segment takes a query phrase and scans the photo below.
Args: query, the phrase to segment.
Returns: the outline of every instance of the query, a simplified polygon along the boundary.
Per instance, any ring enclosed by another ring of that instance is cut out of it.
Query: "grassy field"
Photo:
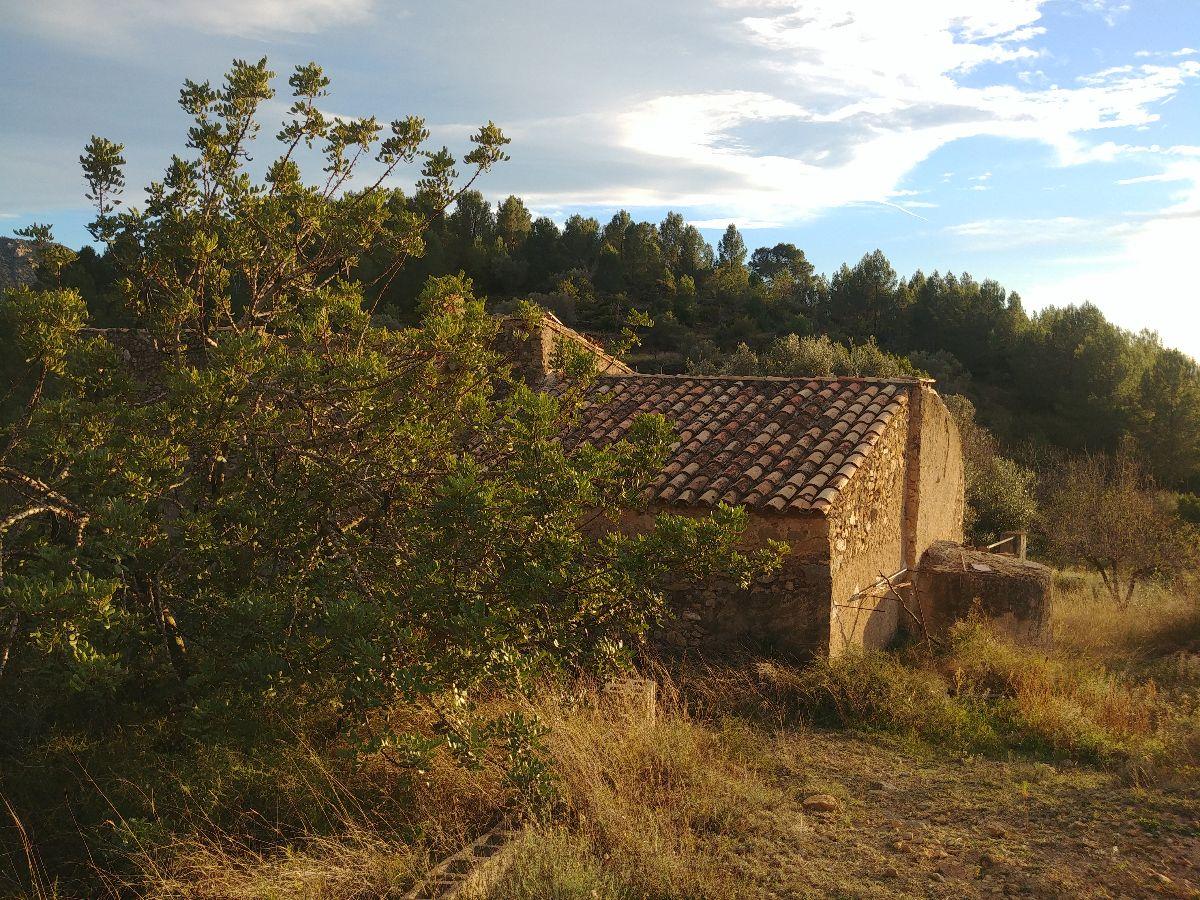
[[[660,685],[656,720],[599,702],[585,687],[562,697],[547,692],[531,706],[546,725],[545,746],[555,774],[555,799],[525,826],[498,881],[485,895],[496,898],[948,897],[1008,895],[1050,897],[1200,896],[1200,606],[1191,590],[1150,590],[1128,610],[1116,609],[1084,576],[1062,575],[1056,581],[1053,644],[1044,648],[1016,647],[978,621],[961,626],[943,652],[931,657],[913,651],[857,656],[802,668],[752,660],[739,665],[650,668]],[[285,764],[241,760],[252,815],[232,824],[197,799],[184,827],[165,834],[148,823],[117,823],[124,840],[118,865],[106,865],[108,890],[177,898],[398,897],[438,859],[493,823],[512,799],[492,763],[472,772],[442,760],[412,784],[381,761],[350,767],[314,753],[298,753]],[[807,811],[803,800],[819,793],[836,798],[833,811]],[[49,876],[40,881],[43,897],[56,895]]]

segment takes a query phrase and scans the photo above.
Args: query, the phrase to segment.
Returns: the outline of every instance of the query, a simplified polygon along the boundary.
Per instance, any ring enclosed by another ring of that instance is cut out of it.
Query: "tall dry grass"
[[[197,900],[266,900],[270,898],[333,900],[395,896],[413,885],[438,859],[459,848],[498,819],[508,798],[500,768],[494,764],[470,770],[445,755],[437,755],[419,774],[399,769],[380,757],[359,760],[335,747],[316,748],[301,741],[284,756],[253,772],[255,802],[247,802],[240,816],[231,819],[211,807],[212,798],[195,797],[171,813],[169,833],[156,823],[115,821],[114,825],[124,849],[120,863],[97,872],[110,895]],[[270,806],[262,801],[273,788],[276,793]]]
[[[778,733],[814,727],[877,731],[945,751],[1071,758],[1130,771],[1138,777],[1197,777],[1200,768],[1200,612],[1187,593],[1155,588],[1130,610],[1120,610],[1084,576],[1069,575],[1055,581],[1053,641],[1047,646],[1019,646],[981,620],[962,623],[940,655],[911,651],[859,654],[800,667],[769,660],[647,669],[660,686],[655,720],[605,700],[593,685],[547,686],[535,700],[497,699],[494,712],[517,710],[545,724],[544,750],[555,780],[552,813],[523,837],[492,898],[717,898],[753,896],[761,885],[746,861],[798,842],[804,822],[771,811],[795,806],[794,788],[774,775],[772,755]],[[454,849],[488,824],[512,798],[493,765],[471,772],[444,758],[404,789],[382,764],[334,769],[317,756],[304,763],[284,791],[302,825],[266,841],[195,817],[190,831],[134,852],[144,895],[177,898],[364,897],[395,895],[426,870],[436,856]]]
[[[1064,571],[1055,574],[1053,586],[1052,626],[1055,646],[1062,654],[1080,654],[1112,666],[1151,662],[1170,656],[1200,654],[1200,578],[1185,579],[1173,584],[1151,583],[1142,585],[1127,608],[1114,603],[1095,574],[1086,572]]]
[[[980,618],[958,624],[941,650],[933,655],[916,646],[894,653],[854,653],[802,667],[761,660],[739,665],[703,665],[681,673],[680,682],[696,711],[745,717],[774,728],[808,725],[886,732],[956,752],[1006,753],[1013,750],[1128,767],[1138,772],[1192,769],[1200,764],[1200,606],[1186,588],[1147,588],[1135,606],[1121,608],[1087,576],[1073,573],[1056,579],[1052,610],[1053,638],[1045,645],[1018,644]]]

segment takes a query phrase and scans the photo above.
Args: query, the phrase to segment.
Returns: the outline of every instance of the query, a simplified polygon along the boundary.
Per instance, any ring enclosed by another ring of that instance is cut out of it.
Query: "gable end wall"
[[[923,384],[913,397],[908,455],[910,460],[905,509],[906,565],[914,570],[922,554],[936,541],[945,540],[961,543],[963,539],[963,518],[965,503],[965,480],[960,435],[947,407],[933,388]]]

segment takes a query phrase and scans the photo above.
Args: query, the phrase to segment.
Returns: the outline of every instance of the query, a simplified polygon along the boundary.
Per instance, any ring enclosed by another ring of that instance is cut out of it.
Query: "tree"
[[[757,248],[751,256],[750,267],[752,274],[761,280],[770,283],[782,277],[794,284],[807,284],[814,276],[814,268],[801,249],[790,243],[779,243],[771,248]]]
[[[569,269],[578,269],[589,273],[594,270],[600,246],[600,233],[599,222],[593,218],[585,218],[577,214],[568,218],[564,227],[561,243],[565,266]]]
[[[675,212],[668,212],[659,227],[659,232],[664,262],[677,279],[683,275],[694,279],[700,274],[712,268],[714,261],[712,248],[704,239],[698,229],[686,223],[682,215]]]
[[[604,228],[601,236],[603,244],[609,246],[619,255],[623,252],[625,238],[629,228],[634,223],[628,211],[622,209],[616,213]]]
[[[967,508],[964,517],[964,530],[977,545],[989,544],[1008,531],[1028,531],[1035,520],[1038,512],[1035,493],[1036,473],[1001,454],[1000,445],[991,432],[976,422],[974,405],[965,397],[951,394],[943,398],[958,428],[962,443]]]
[[[658,298],[671,281],[671,273],[665,263],[657,229],[651,223],[636,223],[630,225],[624,238],[621,263],[625,273],[625,282],[638,296],[646,298],[649,306],[654,307]]]
[[[494,239],[496,231],[496,220],[490,205],[480,192],[472,190],[463,193],[458,199],[454,211],[449,218],[451,229],[462,247],[486,248]]]
[[[499,205],[496,217],[496,232],[502,247],[511,255],[515,255],[523,246],[532,229],[532,216],[521,199],[511,195]]]
[[[731,223],[727,227],[718,245],[717,254],[717,266],[733,269],[742,269],[745,265],[747,253],[745,242],[736,226]]]
[[[1155,576],[1171,576],[1194,564],[1196,557],[1196,532],[1169,509],[1129,447],[1125,446],[1112,456],[1097,452],[1069,462],[1055,480],[1044,510],[1044,527],[1052,551],[1063,561],[1085,563],[1101,576],[1114,601],[1127,606],[1139,584]]]
[[[832,279],[830,295],[830,313],[833,324],[843,337],[861,341],[873,337],[882,340],[894,337],[890,330],[898,315],[898,278],[895,271],[881,250],[867,254],[852,268],[843,265]]]
[[[394,256],[381,279],[417,252],[431,221],[504,157],[504,135],[489,122],[459,162],[446,149],[428,150],[422,120],[398,119],[382,140],[377,120],[329,121],[319,110],[329,82],[313,63],[295,70],[291,114],[278,135],[284,149],[259,183],[246,170],[261,105],[272,97],[272,74],[263,61],[234,64],[222,87],[186,82],[180,103],[193,119],[185,157],[175,157],[142,206],[117,212],[121,170],[95,165],[96,233],[106,241],[137,329],[106,337],[87,333],[84,303],[71,290],[15,292],[2,306],[1,355],[14,383],[0,427],[0,718],[41,724],[0,734],[0,755],[16,755],[39,731],[102,736],[137,721],[161,722],[163,734],[204,736],[206,742],[259,740],[275,717],[293,731],[308,712],[402,764],[434,746],[392,731],[378,711],[397,702],[425,705],[439,718],[443,743],[468,759],[505,728],[481,726],[470,704],[474,688],[485,681],[513,689],[537,674],[613,667],[661,613],[664,582],[721,565],[748,575],[773,555],[742,556],[735,548],[742,514],[727,509],[705,519],[662,518],[644,535],[587,534],[580,522],[630,506],[673,440],[665,420],[646,417],[612,450],[563,443],[577,391],[551,398],[516,382],[493,348],[496,326],[464,277],[433,279],[419,297],[420,328],[380,328],[348,273],[367,250],[388,247]],[[411,200],[383,186],[398,166],[419,160],[422,174]],[[307,185],[295,156],[301,145],[320,144],[325,176]]]
[[[1114,448],[1128,421],[1126,411],[1135,385],[1136,361],[1131,337],[1106,320],[1102,312],[1092,304],[1043,309],[1031,321],[1013,355],[1014,379],[1027,408],[1045,413],[1044,424],[1056,443],[1072,449]]]
[[[1135,425],[1140,445],[1146,452],[1149,466],[1156,476],[1167,484],[1180,488],[1200,476],[1200,370],[1195,361],[1177,350],[1159,349],[1152,364],[1142,373],[1137,393]]]
[[[552,219],[542,216],[534,221],[522,251],[526,262],[529,284],[535,289],[545,289],[551,276],[563,273],[565,261],[561,254],[561,234],[557,225]]]

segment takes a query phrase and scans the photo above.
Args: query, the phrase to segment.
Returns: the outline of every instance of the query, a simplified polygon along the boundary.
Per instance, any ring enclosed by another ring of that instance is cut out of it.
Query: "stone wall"
[[[32,241],[0,237],[0,291],[23,286],[32,286],[37,281],[33,263],[33,255],[34,245]]]
[[[828,644],[830,583],[829,578],[829,541],[826,521],[820,517],[750,515],[743,546],[746,550],[762,547],[771,539],[787,543],[792,549],[776,572],[758,577],[747,589],[720,577],[700,585],[686,585],[669,592],[672,616],[655,639],[675,650],[693,649],[709,652],[746,648],[803,656],[826,653]],[[654,514],[627,514],[620,523],[623,530],[634,531],[649,528]]]
[[[958,430],[941,398],[931,386],[923,383],[914,389],[910,397],[909,474],[905,500],[906,566],[914,569],[920,556],[933,542],[943,540],[959,542],[963,541],[963,516],[965,504],[965,485],[961,441]]]
[[[497,341],[497,350],[512,361],[518,375],[528,384],[539,387],[553,383],[560,343],[567,342],[591,355],[597,362],[597,371],[603,374],[633,374],[633,370],[606,352],[597,344],[565,326],[551,314],[546,313],[531,334],[521,333],[525,323],[516,318],[503,319]]]
[[[907,415],[898,415],[889,424],[863,465],[844,487],[828,516],[831,566],[832,606],[830,616],[829,653],[835,656],[851,646],[882,647],[891,641],[897,629],[900,613],[899,605],[885,585],[862,596],[853,596],[877,583],[881,574],[890,576],[904,566],[904,544],[901,526],[905,501],[909,424]]]
[[[976,612],[992,620],[1002,629],[1019,640],[1036,642],[1048,637],[1051,570],[1040,564],[1010,556],[969,549],[949,541],[933,542],[923,555],[914,579],[914,587],[924,623],[930,634],[936,637],[944,636],[954,624]]]

